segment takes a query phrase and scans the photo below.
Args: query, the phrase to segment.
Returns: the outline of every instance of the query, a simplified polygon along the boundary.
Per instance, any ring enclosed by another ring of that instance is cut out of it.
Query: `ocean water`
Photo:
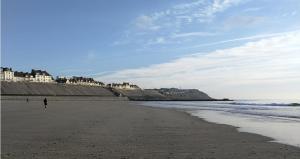
[[[274,140],[271,142],[277,142],[295,146],[300,147],[300,104],[300,100],[237,100],[235,101],[191,101],[183,102],[179,101],[150,102],[145,102],[142,104],[146,106],[178,109],[183,110],[187,112],[193,116],[196,116],[205,120],[211,122],[230,125],[237,127],[238,131],[242,132],[246,132],[258,134],[272,138]]]

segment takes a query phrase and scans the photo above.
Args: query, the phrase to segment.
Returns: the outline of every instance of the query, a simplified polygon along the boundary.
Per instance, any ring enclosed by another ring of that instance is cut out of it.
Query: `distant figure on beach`
[[[29,101],[29,99],[27,97],[26,100],[27,104]]]
[[[44,105],[46,111],[47,105],[47,98],[44,98]]]

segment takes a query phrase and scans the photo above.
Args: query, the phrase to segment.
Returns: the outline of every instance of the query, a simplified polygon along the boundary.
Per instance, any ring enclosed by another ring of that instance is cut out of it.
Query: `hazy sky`
[[[131,81],[145,88],[171,87],[190,88],[198,88],[217,98],[227,97],[232,98],[300,98],[300,0],[162,0],[42,0],[2,0],[1,9],[2,44],[1,51],[1,65],[11,67],[15,70],[28,71],[32,68],[48,70],[52,75],[63,75],[67,76],[76,75],[91,76],[101,81],[108,82]]]

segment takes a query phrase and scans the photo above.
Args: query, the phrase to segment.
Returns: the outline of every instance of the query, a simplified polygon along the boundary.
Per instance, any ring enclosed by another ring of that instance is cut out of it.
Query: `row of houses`
[[[97,81],[92,78],[80,77],[79,77],[74,76],[70,78],[62,77],[57,77],[56,80],[57,83],[69,84],[80,85],[85,85],[96,86],[100,86],[104,87],[106,85],[103,82]]]
[[[47,72],[45,71],[32,69],[30,73],[28,72],[23,72],[13,71],[12,68],[6,68],[1,67],[1,73],[0,75],[1,81],[5,81],[20,82],[24,81],[29,82],[40,82],[49,83],[54,82],[54,80],[51,75]]]
[[[57,83],[69,84],[80,85],[100,86],[105,87],[117,89],[141,89],[136,85],[128,83],[130,82],[117,83],[113,83],[105,85],[103,82],[97,81],[96,81],[92,78],[80,77],[74,76],[70,78],[62,77],[57,77],[56,80]]]
[[[1,81],[18,82],[32,82],[53,83],[70,84],[77,85],[81,85],[98,86],[111,88],[118,89],[141,89],[136,85],[134,85],[127,82],[119,83],[114,83],[105,85],[103,82],[97,81],[92,78],[74,76],[69,78],[65,77],[56,77],[56,79],[55,79],[46,71],[32,69],[30,73],[28,72],[23,72],[13,71],[12,68],[2,67],[1,68],[1,72],[0,77],[1,75]]]
[[[141,89],[136,85],[134,85],[127,82],[123,82],[122,84],[118,83],[115,83],[109,84],[106,86],[110,88],[121,89]]]

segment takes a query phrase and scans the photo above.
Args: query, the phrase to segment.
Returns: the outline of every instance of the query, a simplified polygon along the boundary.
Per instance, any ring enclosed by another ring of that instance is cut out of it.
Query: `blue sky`
[[[25,0],[3,0],[1,6],[2,42],[1,65],[11,67],[17,70],[28,71],[32,68],[47,69],[52,75],[78,75],[91,76],[106,82],[132,81],[145,88],[164,87],[198,88],[218,97],[261,98],[300,98],[299,87],[300,78],[295,76],[300,71],[299,57],[299,50],[300,8],[300,0],[234,0],[153,0],[149,1],[133,0],[120,1],[112,0]],[[276,90],[280,91],[284,87],[286,93],[269,94]],[[261,46],[268,45],[268,49]],[[283,62],[279,59],[288,59]],[[263,84],[265,88],[261,89]],[[268,75],[271,70],[272,74]]]

